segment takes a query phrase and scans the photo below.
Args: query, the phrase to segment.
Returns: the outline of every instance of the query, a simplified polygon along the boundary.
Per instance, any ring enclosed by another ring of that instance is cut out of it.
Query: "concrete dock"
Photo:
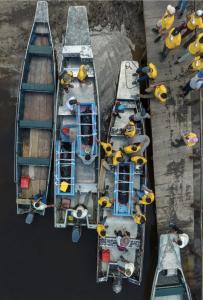
[[[169,2],[163,1],[155,1],[143,0],[143,9],[145,24],[147,54],[148,62],[156,64],[158,71],[158,77],[155,82],[162,82],[166,84],[170,91],[170,98],[164,106],[154,99],[150,101],[151,118],[154,173],[155,185],[156,203],[157,225],[159,234],[164,233],[169,230],[168,226],[170,222],[174,223],[190,236],[190,245],[183,252],[183,258],[185,274],[193,293],[198,290],[197,283],[197,277],[201,278],[200,269],[201,261],[196,259],[199,255],[200,246],[200,234],[201,230],[197,228],[197,221],[196,216],[194,221],[194,216],[200,206],[200,195],[197,188],[200,187],[200,175],[201,164],[196,164],[194,159],[189,158],[189,155],[200,152],[199,145],[192,149],[190,149],[181,143],[181,134],[190,131],[195,131],[199,135],[200,127],[199,105],[194,106],[192,102],[199,101],[200,96],[198,92],[193,92],[184,98],[180,97],[181,89],[194,74],[186,75],[182,75],[190,62],[174,65],[177,58],[186,50],[182,47],[172,50],[163,62],[160,61],[160,53],[163,49],[164,37],[157,43],[153,43],[156,36],[152,29],[164,13]],[[179,20],[176,15],[175,22],[175,26],[180,24],[184,21],[185,15]],[[193,272],[197,265],[199,266],[198,275]],[[170,4],[176,6],[177,1],[170,1]],[[194,112],[198,120],[194,121]],[[198,244],[197,249],[194,244]],[[190,5],[195,3],[191,1]]]

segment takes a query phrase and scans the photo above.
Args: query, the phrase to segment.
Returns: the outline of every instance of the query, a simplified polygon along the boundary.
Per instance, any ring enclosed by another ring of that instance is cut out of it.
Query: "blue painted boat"
[[[64,44],[62,51],[62,61],[60,69],[58,88],[56,113],[54,175],[55,218],[55,228],[61,228],[72,227],[72,242],[79,242],[82,227],[95,229],[96,225],[97,188],[98,180],[99,161],[100,157],[97,141],[99,138],[99,99],[97,89],[97,84],[90,38],[86,8],[82,6],[71,6],[68,11],[67,27]],[[82,67],[86,67],[86,78],[83,80],[79,79],[79,73]],[[69,80],[64,86],[65,78]]]
[[[20,86],[19,89],[18,102],[16,114],[16,126],[15,163],[15,174],[16,192],[17,214],[27,214],[26,223],[32,223],[35,212],[36,213],[44,216],[47,203],[47,196],[50,178],[50,173],[53,143],[53,129],[55,96],[55,60],[51,33],[49,24],[48,5],[47,1],[38,1],[34,20],[25,55]]]

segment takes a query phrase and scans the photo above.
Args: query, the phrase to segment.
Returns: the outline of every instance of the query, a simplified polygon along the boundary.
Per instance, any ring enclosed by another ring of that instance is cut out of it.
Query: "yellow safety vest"
[[[100,238],[101,237],[102,238],[106,236],[106,229],[104,225],[102,224],[98,224],[97,227],[97,232]],[[100,232],[105,231],[105,235],[100,234],[102,233]]]
[[[143,165],[147,163],[147,159],[145,157],[141,156],[133,156],[132,158],[131,156],[131,161],[135,163],[136,164],[138,163],[136,162],[140,159],[144,162],[142,163]]]
[[[170,15],[166,12],[162,18],[161,20],[162,28],[163,29],[169,30],[173,24],[174,22],[174,15]]]
[[[60,80],[60,84],[63,86],[67,85],[71,83],[73,79],[73,72],[72,71],[68,71],[62,76],[64,77]]]
[[[154,202],[155,199],[154,194],[153,192],[149,192],[148,194],[145,194],[139,202],[139,204],[148,205]],[[151,202],[147,202],[146,199],[146,198],[150,198]]]
[[[136,128],[134,122],[130,121],[127,125],[125,129],[124,135],[129,138],[131,138],[135,136],[136,132]]]
[[[151,63],[149,63],[150,72],[148,73],[147,73],[150,79],[155,79],[156,78],[158,74],[157,69],[155,65]]]
[[[162,98],[162,94],[165,93],[167,93],[167,89],[165,85],[161,84],[162,85],[158,85],[155,87],[154,94],[155,98],[158,99],[163,105],[166,101],[166,99],[164,98]]]
[[[140,145],[136,146],[132,145],[127,146],[123,147],[124,152],[127,154],[131,154],[139,152],[141,150],[141,146]],[[132,149],[132,147],[136,147],[138,149],[134,150]]]
[[[146,218],[145,215],[141,214],[135,214],[133,217],[135,223],[137,224],[141,224],[146,222]]]
[[[203,22],[202,17],[199,17],[195,15],[197,14],[193,13],[189,16],[189,19],[187,23],[187,28],[190,30],[196,30],[194,29],[198,28],[202,29],[203,27]]]
[[[191,64],[192,68],[194,71],[198,71],[203,70],[203,58],[199,57],[201,56],[196,56],[193,60]]]
[[[112,146],[110,143],[107,143],[101,142],[101,145],[103,148],[107,157],[110,157],[112,154]],[[107,151],[107,148],[110,147],[111,149],[110,151]]]
[[[79,71],[77,75],[77,77],[79,81],[84,81],[82,80],[86,79],[87,75],[87,72],[85,68],[85,65],[81,65],[79,69]]]
[[[189,138],[197,138],[197,135],[195,133],[191,132],[185,135],[186,140]],[[197,142],[187,141],[186,142],[187,146],[191,147],[195,145],[196,145]]]
[[[107,208],[111,208],[112,207],[112,203],[109,199],[109,197],[104,196],[102,197],[98,200],[98,203],[101,207],[104,203],[106,203],[105,207]]]
[[[197,54],[199,52],[203,52],[203,43],[200,43],[199,41],[200,39],[203,35],[203,33],[202,33],[198,34],[198,35],[195,41],[191,43],[190,44],[188,47],[188,51],[193,55]]]
[[[181,41],[181,33],[179,33],[175,36],[172,35],[172,33],[175,28],[172,28],[169,33],[165,40],[165,46],[169,49],[173,49],[178,47],[179,45],[180,47]]]
[[[113,157],[113,166],[117,166],[119,163],[118,158],[122,158],[123,157],[123,153],[119,150],[117,151],[116,151],[115,155]]]

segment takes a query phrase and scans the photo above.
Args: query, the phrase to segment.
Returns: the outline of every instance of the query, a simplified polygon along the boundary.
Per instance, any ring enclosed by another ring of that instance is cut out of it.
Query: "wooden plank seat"
[[[52,121],[46,121],[30,120],[20,120],[19,123],[19,127],[21,128],[40,129],[52,129]]]
[[[28,53],[32,55],[40,56],[51,57],[53,52],[52,47],[48,46],[49,45],[45,46],[40,46],[34,45],[30,45],[28,49]]]
[[[26,165],[43,166],[49,166],[50,162],[49,158],[45,158],[29,157],[18,157],[17,162],[20,165]]]
[[[51,94],[54,93],[54,85],[52,84],[41,84],[27,83],[23,83],[21,89],[24,92],[32,92],[47,93]]]
[[[181,285],[177,285],[179,286],[174,286],[158,287],[156,289],[155,296],[158,297],[170,296],[179,295],[184,295],[185,292],[185,288]]]

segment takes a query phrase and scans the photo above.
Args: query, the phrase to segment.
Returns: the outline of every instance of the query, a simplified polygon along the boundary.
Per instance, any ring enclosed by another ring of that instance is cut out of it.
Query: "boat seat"
[[[46,93],[50,93],[50,94],[54,93],[54,85],[52,84],[41,84],[27,83],[23,83],[21,87],[21,90],[24,92],[33,92]]]
[[[45,166],[49,166],[50,162],[49,158],[43,158],[27,157],[18,157],[17,162],[20,165],[28,165]]]
[[[156,288],[155,297],[174,296],[175,295],[184,295],[185,291],[185,288],[181,285],[177,285],[179,286],[172,286],[158,287]]]
[[[52,129],[52,121],[46,121],[30,120],[20,120],[19,123],[19,127],[21,128],[40,129]]]
[[[28,53],[32,55],[40,56],[51,57],[53,52],[51,46],[42,46],[30,45],[28,49]]]

